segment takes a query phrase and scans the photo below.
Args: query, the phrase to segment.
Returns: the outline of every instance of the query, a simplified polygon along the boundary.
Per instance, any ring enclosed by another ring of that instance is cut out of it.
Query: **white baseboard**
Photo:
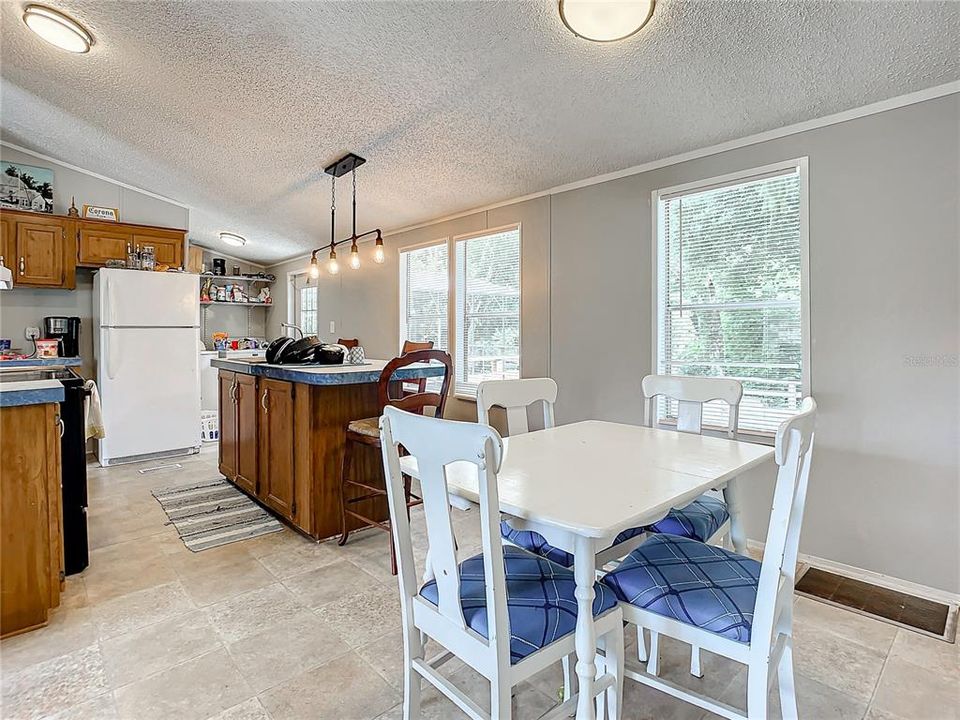
[[[896,591],[938,602],[954,607],[960,606],[960,594],[934,588],[898,578],[814,556],[801,553],[797,555],[799,563]],[[748,539],[747,544],[749,549],[762,553],[764,546],[763,542]]]

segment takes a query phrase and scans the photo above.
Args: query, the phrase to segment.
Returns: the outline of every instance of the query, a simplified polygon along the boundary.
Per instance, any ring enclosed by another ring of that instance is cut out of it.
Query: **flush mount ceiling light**
[[[230,232],[219,232],[219,239],[226,244],[237,247],[243,247],[246,243],[246,239],[240,235]]]
[[[646,25],[653,13],[655,0],[559,0],[559,12],[564,25],[578,37],[595,42],[611,42],[625,39],[635,34]]]
[[[44,6],[30,4],[24,9],[23,18],[24,23],[35,33],[45,41],[64,50],[75,53],[88,53],[94,42],[93,36],[82,26],[76,21],[65,14]]]

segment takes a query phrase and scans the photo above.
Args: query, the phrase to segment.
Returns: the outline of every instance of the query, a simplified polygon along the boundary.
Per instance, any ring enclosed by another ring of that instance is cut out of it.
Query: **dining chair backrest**
[[[785,604],[792,603],[799,542],[808,484],[808,479],[814,441],[814,430],[817,405],[811,396],[802,401],[800,412],[781,423],[776,433],[775,455],[778,471],[758,587],[752,638],[757,639],[772,639],[776,622]]]
[[[378,399],[381,410],[389,406],[420,414],[428,407],[435,407],[435,417],[442,417],[447,399],[453,371],[452,359],[448,353],[438,350],[419,350],[402,355],[389,361],[381,372],[378,384]],[[399,397],[391,397],[390,392],[394,373],[399,369],[417,363],[425,363],[435,361],[441,363],[445,369],[439,392],[427,391],[426,388],[412,392],[406,391]]]
[[[428,350],[434,348],[434,341],[425,341],[421,342],[405,340],[401,350],[401,355],[421,350]]]
[[[434,349],[434,342],[430,341],[416,342],[418,341],[405,340],[402,346],[401,352],[401,356],[415,351]],[[408,395],[425,392],[427,385],[427,378],[420,378],[412,381],[407,381],[403,383],[404,394]]]
[[[359,346],[359,340],[356,338],[350,339],[342,338],[338,338],[337,344],[341,345],[349,349],[354,348]]]
[[[489,426],[489,412],[492,407],[503,407],[506,413],[508,435],[512,436],[528,432],[529,428],[527,413],[528,406],[538,403],[542,403],[544,428],[551,428],[555,426],[554,407],[558,393],[557,383],[552,378],[528,378],[524,379],[483,381],[477,387],[477,400],[478,422]]]
[[[503,454],[503,443],[496,430],[483,424],[450,421],[422,416],[387,406],[380,420],[381,445],[397,559],[402,604],[405,617],[411,617],[415,602],[418,612],[438,615],[434,620],[443,624],[445,628],[479,637],[466,626],[460,599],[460,578],[455,537],[451,517],[445,467],[454,462],[472,463],[477,468],[483,558],[499,558],[500,562],[484,562],[486,605],[488,612],[488,647],[495,651],[504,668],[509,666],[510,634],[507,612],[505,573],[499,527],[500,522],[497,478]],[[417,462],[426,523],[428,548],[426,576],[436,580],[439,602],[434,606],[420,598],[399,451],[401,445]]]
[[[694,376],[648,375],[642,379],[642,393],[644,397],[644,424],[653,428],[657,421],[657,403],[659,396],[677,401],[677,431],[698,434],[702,433],[703,419],[703,407],[705,403],[715,400],[724,401],[728,406],[727,436],[734,437],[737,428],[740,402],[743,394],[742,384],[737,380],[726,378],[715,378]]]

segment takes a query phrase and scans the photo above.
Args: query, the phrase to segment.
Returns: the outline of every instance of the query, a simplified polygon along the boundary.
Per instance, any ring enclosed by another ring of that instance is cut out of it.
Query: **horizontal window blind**
[[[745,393],[740,407],[739,430],[773,433],[781,421],[798,410],[802,397],[803,349],[801,301],[800,177],[797,169],[777,175],[762,177],[661,198],[659,205],[658,373],[733,378],[742,381]],[[726,427],[727,407],[718,401],[704,408],[704,424]],[[675,403],[660,401],[660,419],[669,421],[676,416]]]
[[[520,231],[518,227],[485,235],[470,237],[456,242],[456,269],[457,329],[455,393],[475,397],[477,385],[484,380],[520,378]]]
[[[406,340],[418,342],[433,341],[435,349],[448,350],[448,256],[446,243],[400,252],[401,287],[402,291],[401,306],[401,343]]]

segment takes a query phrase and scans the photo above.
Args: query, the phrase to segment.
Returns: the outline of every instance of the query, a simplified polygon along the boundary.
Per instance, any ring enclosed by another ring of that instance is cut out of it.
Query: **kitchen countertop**
[[[9,368],[50,367],[79,367],[82,363],[82,359],[78,357],[72,358],[59,358],[32,358],[17,360],[0,360],[0,369]]]
[[[57,380],[38,380],[28,381],[0,382],[0,407],[8,407],[59,402],[64,399],[64,386]]]
[[[342,365],[312,365],[306,366],[280,365],[229,359],[212,359],[211,365],[219,369],[274,379],[313,385],[342,385],[376,383],[387,361],[368,358],[365,364],[360,366]],[[445,368],[439,364],[418,363],[395,371],[393,380],[409,380],[443,375]]]

